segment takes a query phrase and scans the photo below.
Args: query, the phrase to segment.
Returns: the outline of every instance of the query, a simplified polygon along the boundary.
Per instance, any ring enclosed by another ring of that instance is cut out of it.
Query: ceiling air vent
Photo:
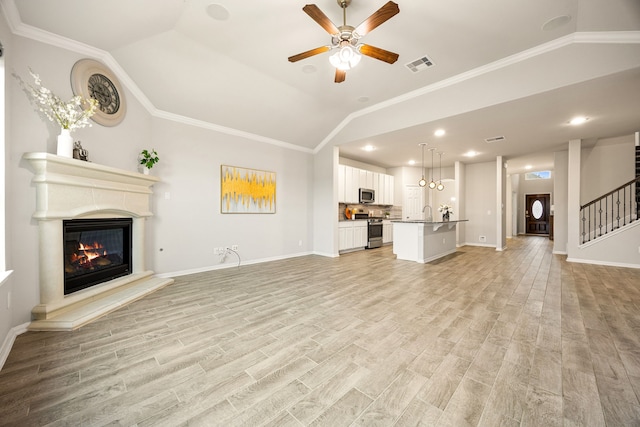
[[[408,69],[415,73],[421,71],[434,65],[433,61],[429,58],[426,56],[424,56],[420,58],[413,61],[409,63],[405,64]]]
[[[506,139],[504,136],[498,136],[494,137],[486,138],[485,141],[487,143],[491,143],[503,141]]]

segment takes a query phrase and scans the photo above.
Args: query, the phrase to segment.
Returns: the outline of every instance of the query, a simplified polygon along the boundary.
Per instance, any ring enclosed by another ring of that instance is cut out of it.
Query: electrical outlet
[[[219,248],[215,247],[214,250],[214,255],[219,255],[220,253]]]
[[[479,238],[479,242],[486,242],[486,236],[484,236],[480,235]]]
[[[237,245],[232,245],[231,248],[233,251],[238,251],[238,245],[236,244]]]
[[[446,238],[443,238],[442,241],[443,244],[446,244]]]

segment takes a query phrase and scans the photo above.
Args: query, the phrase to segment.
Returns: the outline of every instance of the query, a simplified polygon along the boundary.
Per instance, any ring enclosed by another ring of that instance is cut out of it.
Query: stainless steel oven
[[[369,249],[381,247],[383,242],[383,219],[368,219],[368,243],[366,248]]]

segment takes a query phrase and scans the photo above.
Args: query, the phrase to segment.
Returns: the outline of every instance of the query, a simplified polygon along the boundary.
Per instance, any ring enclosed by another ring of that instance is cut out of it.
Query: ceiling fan
[[[338,27],[314,4],[307,4],[302,9],[306,13],[331,35],[331,45],[323,46],[294,55],[287,59],[292,63],[334,49],[338,49],[330,58],[331,64],[336,67],[335,82],[340,83],[346,80],[346,71],[354,67],[360,60],[361,54],[392,64],[397,61],[399,55],[389,51],[366,44],[359,43],[359,39],[400,12],[398,5],[392,1],[388,2],[356,27],[351,26],[346,24],[346,10],[352,0],[337,0],[338,5],[343,9],[343,25]]]

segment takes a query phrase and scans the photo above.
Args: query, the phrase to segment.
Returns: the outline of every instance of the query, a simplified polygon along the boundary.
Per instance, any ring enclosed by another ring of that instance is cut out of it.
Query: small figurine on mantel
[[[76,159],[84,161],[88,161],[88,151],[82,147],[81,142],[82,141],[75,141],[74,144],[73,154],[73,158]]]

